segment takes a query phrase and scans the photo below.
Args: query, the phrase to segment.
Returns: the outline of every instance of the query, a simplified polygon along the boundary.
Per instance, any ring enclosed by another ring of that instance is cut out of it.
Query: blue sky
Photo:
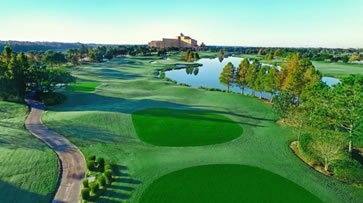
[[[204,42],[208,45],[274,46],[297,47],[363,47],[363,0],[226,0],[222,1],[206,0],[183,0],[179,1],[167,0],[58,0],[0,0],[0,40],[56,41],[93,43],[138,44],[144,44],[151,40],[166,37],[173,37],[182,32],[195,38],[200,42]]]

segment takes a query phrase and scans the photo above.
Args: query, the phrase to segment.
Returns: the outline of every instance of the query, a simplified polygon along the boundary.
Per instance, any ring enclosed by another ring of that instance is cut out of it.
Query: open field
[[[242,134],[242,129],[238,124],[224,116],[209,112],[194,110],[161,109],[146,109],[134,113],[132,116],[134,126],[137,134],[140,139],[148,143],[160,146],[197,146],[215,144],[226,142],[234,139],[238,137]]]
[[[58,175],[58,167],[57,158],[54,152],[49,149],[46,145],[26,131],[24,127],[24,122],[27,112],[27,108],[23,105],[0,101],[0,202],[50,202],[54,192],[55,192]]]
[[[208,91],[178,86],[159,79],[153,74],[165,65],[161,63],[150,63],[160,58],[147,57],[117,58],[107,63],[83,66],[74,71],[74,75],[83,80],[98,82],[104,84],[97,88],[95,92],[64,92],[68,97],[67,101],[61,105],[53,107],[43,116],[43,120],[48,127],[64,135],[80,148],[86,157],[92,155],[101,156],[115,164],[118,170],[117,177],[112,184],[100,198],[100,202],[124,201],[129,202],[137,202],[143,198],[143,194],[151,184],[159,178],[176,171],[196,166],[216,164],[233,164],[257,167],[274,173],[300,186],[311,193],[324,202],[359,202],[363,197],[363,189],[345,184],[323,175],[313,170],[306,165],[293,154],[288,146],[291,141],[296,139],[291,129],[277,125],[275,121],[277,117],[272,113],[270,104],[261,102],[254,98],[242,95]],[[197,109],[216,112],[238,123],[243,129],[243,135],[224,143],[202,146],[173,147],[157,146],[146,143],[139,139],[134,126],[132,118],[132,113],[149,108],[160,108]]]
[[[280,202],[299,202],[303,203],[307,202],[311,203],[320,201],[319,199],[298,185],[286,179],[265,170],[254,167],[239,165],[231,165],[226,164],[222,165],[207,165],[194,167],[180,170],[166,175],[156,180],[145,192],[142,197],[141,202],[166,202],[170,201],[183,203],[186,202]],[[280,194],[283,190],[283,195]]]
[[[313,65],[320,71],[322,72],[324,76],[330,76],[340,78],[346,76],[350,74],[363,74],[363,64],[355,64],[335,63],[331,63],[320,61],[313,61]]]

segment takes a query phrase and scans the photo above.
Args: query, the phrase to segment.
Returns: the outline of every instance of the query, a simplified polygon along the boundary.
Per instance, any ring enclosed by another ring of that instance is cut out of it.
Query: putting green
[[[96,87],[97,87],[102,84],[99,82],[76,82],[78,83],[71,84],[66,87],[66,91],[71,92],[91,92],[95,91]]]
[[[155,145],[162,146],[197,146],[214,144],[226,142],[234,139],[240,136],[243,130],[239,124],[222,115],[204,111],[183,110],[169,109],[146,109],[133,113],[132,118],[138,137],[145,142]]]
[[[232,165],[225,164],[221,165],[206,165],[183,169],[163,176],[152,183],[143,193],[140,202],[155,202],[159,203],[166,202],[254,202],[276,202],[280,203],[285,202],[321,202],[318,198],[300,186],[278,175],[262,169],[254,167],[242,165]]]

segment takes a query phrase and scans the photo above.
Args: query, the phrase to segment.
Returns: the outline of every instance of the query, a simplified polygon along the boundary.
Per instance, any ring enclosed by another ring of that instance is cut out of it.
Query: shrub
[[[110,164],[106,164],[104,168],[104,171],[109,170],[113,171],[112,170],[112,166]]]
[[[89,182],[87,178],[86,177],[83,181],[83,186],[84,188],[88,188],[89,186]]]
[[[352,183],[363,184],[363,175],[362,170],[363,172],[363,167],[355,160],[349,159],[345,159],[347,160],[340,160],[335,162],[332,167],[333,169],[333,173],[337,178],[347,182]]]
[[[98,194],[97,193],[99,189],[99,185],[97,181],[96,181],[89,183],[90,190],[92,195],[94,196]]]
[[[106,170],[104,173],[104,175],[106,179],[106,183],[109,184],[112,182],[112,170]]]
[[[97,167],[99,171],[103,172],[104,171],[105,161],[104,159],[100,157],[101,158],[97,158]]]
[[[165,72],[161,71],[159,75],[160,78],[163,79],[165,78]]]
[[[41,99],[46,106],[52,106],[61,104],[66,100],[66,96],[62,94],[54,92],[47,92],[49,93],[44,93],[40,95]]]
[[[99,177],[98,175],[97,181],[100,187],[103,188],[106,186],[106,179],[104,175],[100,175]]]
[[[87,168],[91,171],[95,171],[96,167],[95,169],[95,162],[92,160],[87,160]]]
[[[191,87],[189,84],[183,83],[179,83],[179,86]]]
[[[83,200],[90,200],[90,192],[89,188],[83,188],[81,191],[81,195]]]
[[[89,156],[87,160],[91,160],[96,161],[96,156],[92,155],[93,156]]]

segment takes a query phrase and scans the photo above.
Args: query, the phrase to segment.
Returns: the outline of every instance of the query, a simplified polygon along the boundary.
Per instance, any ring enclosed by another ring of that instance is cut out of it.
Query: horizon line
[[[54,43],[75,44],[96,45],[102,45],[117,46],[134,45],[143,46],[143,45],[147,46],[147,42],[146,44],[140,43],[134,43],[136,44],[128,43],[123,44],[121,43],[102,43],[90,42],[70,41],[43,41],[37,40],[33,41],[29,40],[12,40],[14,39],[8,40],[4,40],[0,39],[0,42],[20,42],[41,43]],[[332,47],[312,46],[265,46],[245,45],[206,45],[208,48],[208,46],[221,47],[239,47],[260,48],[309,48],[313,48],[317,49],[321,48],[322,49],[363,49],[363,47],[345,47],[347,48],[339,47]]]

